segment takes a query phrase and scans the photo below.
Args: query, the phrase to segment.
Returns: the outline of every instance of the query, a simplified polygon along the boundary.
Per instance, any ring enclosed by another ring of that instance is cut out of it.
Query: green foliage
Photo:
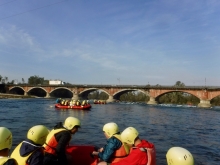
[[[43,85],[49,85],[49,80],[44,80],[43,83]]]
[[[198,98],[190,94],[181,92],[173,92],[165,94],[160,97],[159,97],[158,101],[159,103],[168,104],[182,104],[195,105],[199,105],[197,104],[201,101]]]
[[[24,78],[22,78],[22,82],[24,85],[25,81]]]
[[[185,84],[180,81],[177,81],[175,85],[173,86],[180,87],[185,87]]]
[[[8,81],[8,77],[4,76],[6,77],[4,78],[6,82]]]
[[[149,96],[147,96],[143,93],[135,91],[131,91],[133,92],[128,92],[121,95],[120,97],[120,101],[124,101],[137,102],[145,102],[149,100]]]
[[[214,106],[220,106],[220,96],[218,96],[214,98],[209,102]]]
[[[183,104],[196,105],[200,102],[198,98],[190,94],[182,92],[169,92],[171,93],[167,93],[159,97],[158,101],[159,103],[168,104]],[[175,87],[185,87],[185,84],[180,81],[177,81],[174,86]]]
[[[43,84],[44,80],[44,78],[43,77],[35,76],[37,75],[33,76],[32,76],[28,78],[28,84],[33,85]]]
[[[15,82],[15,80],[11,80],[13,81],[9,82],[9,84],[14,84]]]
[[[107,100],[108,99],[108,95],[104,92],[100,91],[97,90],[97,91],[92,92],[88,94],[88,99],[92,99],[103,100]]]

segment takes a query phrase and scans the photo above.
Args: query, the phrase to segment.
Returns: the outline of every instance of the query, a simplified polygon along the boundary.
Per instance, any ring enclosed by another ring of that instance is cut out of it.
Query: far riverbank
[[[0,99],[16,99],[29,98],[36,98],[36,96],[28,96],[20,95],[12,94],[0,93]]]

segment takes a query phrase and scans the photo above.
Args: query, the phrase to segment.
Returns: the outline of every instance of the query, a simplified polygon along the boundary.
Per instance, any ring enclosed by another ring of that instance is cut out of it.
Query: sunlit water
[[[141,139],[145,139],[155,144],[157,152],[157,165],[166,165],[166,153],[169,148],[175,146],[180,146],[188,149],[193,154],[196,164],[197,165],[220,165],[220,109],[203,109],[195,108],[173,107],[152,106],[137,104],[114,104],[98,105],[92,104],[92,108],[91,111],[76,110],[58,110],[54,108],[55,99],[0,99],[0,126],[4,126],[10,129],[13,134],[13,148],[26,137],[26,134],[29,128],[35,125],[42,124],[46,126],[50,129],[58,122],[62,122],[69,116],[74,116],[80,119],[82,123],[82,126],[78,133],[75,134],[71,140],[71,144],[86,144],[93,145],[100,147],[105,144],[106,140],[102,132],[103,125],[108,122],[116,122],[122,131],[129,126],[135,127],[139,132]]]

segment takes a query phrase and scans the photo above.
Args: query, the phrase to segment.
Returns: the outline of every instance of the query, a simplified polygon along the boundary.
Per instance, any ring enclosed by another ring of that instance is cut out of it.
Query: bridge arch
[[[179,92],[188,93],[198,98],[199,98],[200,102],[198,105],[198,107],[211,107],[210,100],[211,96],[209,95],[212,95],[212,91],[208,91],[207,89],[203,89],[199,90],[195,89],[190,89],[186,88],[182,89],[167,89],[163,88],[165,89],[150,89],[150,101],[148,101],[148,104],[157,104],[157,102],[155,98],[159,98],[157,97],[165,93],[170,92],[168,93],[173,92]],[[215,91],[218,93],[219,93],[219,91]]]
[[[9,89],[9,93],[13,94],[17,93],[15,94],[24,95],[25,93],[25,89],[23,87],[19,86],[15,86]]]
[[[42,87],[33,87],[31,88],[27,91],[25,92],[29,93],[31,90],[36,89],[41,89],[46,92],[48,92]]]
[[[211,100],[215,98],[220,96],[220,92],[213,92],[210,97],[210,101]]]
[[[219,98],[220,100],[220,95],[217,95],[211,99],[210,102],[210,103],[216,105],[214,106],[219,106],[220,105]]]
[[[114,93],[113,95],[113,99],[118,100],[119,100],[120,96],[125,93],[132,91],[137,91],[142,93],[146,95],[147,96],[149,96],[149,92],[143,91],[145,90],[135,89],[123,89],[121,90],[120,90]]]
[[[58,87],[53,89],[49,92],[51,93],[57,90],[62,89],[69,90],[67,91],[74,92],[70,90],[72,89],[65,87]]]
[[[162,96],[166,94],[173,93],[181,93],[179,92],[190,94],[198,98],[199,99],[201,99],[197,96],[196,96],[194,92],[188,91],[186,91],[182,90],[184,91],[178,90],[179,91],[173,90],[169,91],[167,91],[159,94],[159,95],[155,97],[155,100],[157,100]]]
[[[72,98],[74,94],[74,90],[73,92],[70,88],[64,87],[57,87],[53,89],[49,92],[49,96],[51,97],[55,97],[68,98]]]
[[[47,95],[47,90],[46,90],[42,87],[34,87],[30,88],[27,90],[25,95],[28,95],[26,94],[31,95],[32,95],[40,97],[46,97]]]
[[[83,99],[88,99],[89,92],[90,93],[94,91],[101,91],[105,93],[109,96],[110,94],[105,90],[101,88],[87,88],[85,89],[80,92],[79,93],[79,97]]]

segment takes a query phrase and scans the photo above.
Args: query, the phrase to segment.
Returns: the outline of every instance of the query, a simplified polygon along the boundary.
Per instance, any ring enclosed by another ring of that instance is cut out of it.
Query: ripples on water
[[[195,161],[195,165],[220,165],[220,109],[202,109],[196,108],[170,107],[152,106],[140,104],[120,104],[92,105],[91,111],[71,110],[56,110],[54,107],[55,100],[51,99],[0,99],[0,126],[4,126],[10,129],[13,134],[13,148],[26,137],[26,134],[29,128],[35,125],[42,124],[46,126],[50,129],[58,122],[62,122],[69,116],[74,116],[80,119],[82,123],[82,126],[78,133],[73,136],[71,144],[92,144],[99,147],[103,146],[105,144],[106,140],[102,132],[103,125],[108,122],[116,122],[119,126],[121,131],[130,125],[138,129],[141,139],[146,139],[155,144],[157,152],[157,165],[166,165],[166,160],[165,156],[168,149],[174,146],[180,146],[188,149],[193,154]]]

